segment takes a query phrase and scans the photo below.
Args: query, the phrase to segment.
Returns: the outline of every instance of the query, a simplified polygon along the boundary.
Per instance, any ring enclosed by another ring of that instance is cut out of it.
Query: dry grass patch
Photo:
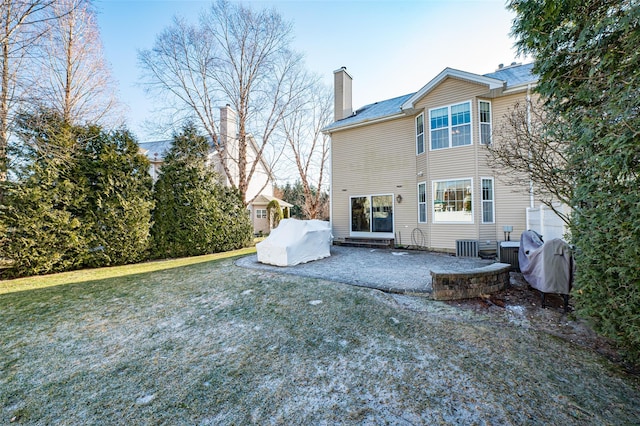
[[[420,298],[400,296],[318,280],[240,269],[229,259],[133,275],[0,295],[0,421],[4,423],[47,424],[398,424],[631,424],[640,418],[640,386],[635,378],[624,375],[603,358],[552,337],[495,316],[488,316]]]

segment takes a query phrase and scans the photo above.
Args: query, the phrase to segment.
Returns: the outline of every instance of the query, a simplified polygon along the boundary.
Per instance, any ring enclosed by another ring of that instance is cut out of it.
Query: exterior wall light
[[[403,198],[402,197],[399,193],[396,197],[396,199],[397,203],[401,203]]]

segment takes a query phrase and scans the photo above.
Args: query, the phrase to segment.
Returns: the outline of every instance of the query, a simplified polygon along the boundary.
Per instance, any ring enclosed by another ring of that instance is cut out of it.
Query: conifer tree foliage
[[[82,155],[79,161],[79,172],[87,186],[86,210],[83,218],[89,229],[87,240],[89,251],[86,261],[86,266],[100,266],[132,263],[144,260],[148,255],[151,222],[152,198],[152,179],[148,172],[149,162],[138,150],[138,146],[130,132],[123,129],[107,133],[97,126],[87,126],[79,137],[82,146]]]
[[[0,237],[0,257],[11,260],[11,268],[4,273],[10,276],[34,275],[76,269],[81,267],[114,265],[139,261],[147,257],[152,202],[148,160],[138,152],[138,146],[126,130],[107,132],[98,126],[73,126],[64,121],[58,113],[42,111],[37,114],[23,116],[20,123],[21,151],[19,155],[21,168],[14,171],[16,178],[6,183],[7,193],[0,210],[0,225],[5,231]]]
[[[20,136],[26,143],[22,158],[25,167],[14,171],[19,175],[16,180],[5,182],[6,190],[0,212],[0,219],[6,231],[0,238],[0,256],[12,261],[12,267],[5,273],[10,276],[34,275],[68,270],[81,267],[87,249],[86,228],[81,220],[86,201],[86,188],[78,182],[77,169],[77,155],[78,149],[73,128],[54,115],[40,114],[36,116],[20,118]]]
[[[577,246],[575,292],[578,313],[592,318],[598,331],[618,341],[632,359],[640,357],[640,230],[640,56],[640,2],[636,0],[596,0],[534,1],[512,0],[508,6],[518,14],[512,31],[518,38],[518,49],[535,57],[534,70],[540,77],[537,89],[545,101],[546,113],[559,117],[548,131],[564,135],[569,143],[567,168],[573,172],[576,184],[572,201],[574,211],[571,221],[572,242]]]
[[[159,258],[180,257],[211,253],[243,247],[251,241],[251,225],[239,191],[225,188],[218,182],[218,177],[208,162],[210,146],[206,137],[199,135],[193,123],[188,123],[183,128],[181,133],[174,136],[172,148],[167,154],[154,189],[155,205],[152,232],[154,256]]]

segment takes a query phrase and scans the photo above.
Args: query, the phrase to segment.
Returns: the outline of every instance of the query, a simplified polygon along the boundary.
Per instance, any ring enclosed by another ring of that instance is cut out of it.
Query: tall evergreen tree
[[[16,181],[5,182],[6,192],[0,211],[0,219],[6,231],[0,238],[0,256],[10,260],[13,266],[6,272],[11,276],[34,275],[74,269],[82,265],[87,247],[85,237],[86,233],[81,219],[86,203],[86,191],[76,172],[78,147],[75,136],[75,129],[65,123],[57,115],[46,113],[22,117],[20,121],[20,137],[25,143],[21,159],[23,167],[17,171]]]
[[[640,218],[640,51],[640,2],[636,0],[543,0],[539,1],[511,0],[509,7],[517,13],[513,31],[521,51],[533,55],[535,59],[534,72],[541,76],[536,89],[545,101],[546,114],[559,118],[547,131],[562,135],[569,141],[567,172],[576,183],[572,203],[574,210],[571,222],[572,241],[577,245],[575,292],[578,313],[594,319],[597,330],[618,341],[636,361],[640,356]]]
[[[22,150],[19,154],[21,168],[15,170],[16,178],[4,183],[7,190],[0,211],[0,229],[5,230],[0,236],[0,256],[10,260],[12,266],[4,273],[14,276],[31,275],[62,271],[89,266],[102,266],[135,262],[147,257],[152,202],[148,160],[138,153],[138,146],[126,130],[108,133],[97,126],[78,127],[69,125],[55,112],[43,111],[34,115],[26,115],[21,118],[20,133]]]
[[[88,186],[86,212],[83,218],[90,231],[86,237],[90,250],[86,263],[90,266],[99,266],[132,263],[146,258],[150,235],[152,202],[152,181],[148,172],[149,162],[138,150],[138,146],[129,131],[121,130],[107,133],[97,126],[89,126],[81,134],[82,153],[79,163],[79,172]]]
[[[251,227],[239,193],[223,188],[218,181],[218,177],[208,163],[208,156],[210,149],[207,139],[199,134],[193,124],[186,124],[181,133],[174,136],[172,149],[167,154],[158,179],[154,188],[154,194],[156,206],[153,213],[153,222],[152,233],[155,256],[160,258],[190,256],[216,252],[240,247],[246,244],[250,237]]]

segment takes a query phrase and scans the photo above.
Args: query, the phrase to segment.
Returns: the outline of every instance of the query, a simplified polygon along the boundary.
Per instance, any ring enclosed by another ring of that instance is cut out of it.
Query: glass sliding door
[[[370,232],[370,225],[371,209],[369,197],[355,197],[351,199],[351,228],[352,232]]]
[[[351,236],[376,237],[384,237],[388,238],[393,237],[393,195],[370,195],[364,196],[351,197],[350,202],[351,232]]]
[[[382,196],[372,196],[372,213],[373,219],[371,232],[393,233],[393,195],[384,195]]]

